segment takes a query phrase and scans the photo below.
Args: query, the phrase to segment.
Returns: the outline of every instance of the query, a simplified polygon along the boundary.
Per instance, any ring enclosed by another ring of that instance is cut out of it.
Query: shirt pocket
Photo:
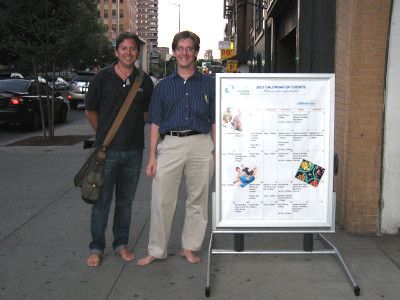
[[[210,96],[204,93],[199,94],[201,95],[195,95],[194,98],[192,109],[195,114],[208,116],[210,104]]]

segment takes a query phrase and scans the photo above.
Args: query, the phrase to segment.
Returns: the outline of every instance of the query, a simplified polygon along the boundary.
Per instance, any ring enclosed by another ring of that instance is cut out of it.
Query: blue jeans
[[[91,229],[92,241],[89,246],[91,252],[102,253],[105,248],[105,235],[110,207],[115,187],[115,208],[113,226],[113,234],[114,238],[113,245],[113,250],[118,250],[122,247],[128,245],[129,232],[132,210],[132,204],[140,174],[143,154],[143,151],[132,150],[120,151],[108,150],[103,172],[104,180],[101,194],[96,204],[92,207],[91,220]]]

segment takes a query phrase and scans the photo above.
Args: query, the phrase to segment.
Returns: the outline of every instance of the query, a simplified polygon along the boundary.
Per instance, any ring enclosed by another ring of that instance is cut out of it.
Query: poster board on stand
[[[335,78],[333,74],[312,74],[232,73],[217,73],[216,81],[216,191],[213,203],[213,231],[309,232],[334,232],[335,212],[335,202],[333,198],[333,151],[334,129],[334,100]]]

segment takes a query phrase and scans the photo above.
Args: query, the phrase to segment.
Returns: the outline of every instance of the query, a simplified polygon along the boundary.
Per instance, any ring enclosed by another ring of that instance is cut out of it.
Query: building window
[[[116,24],[112,24],[112,31],[115,32],[116,32],[117,28],[117,25]]]
[[[114,8],[112,11],[112,18],[116,18],[117,14],[116,10]]]
[[[108,18],[108,10],[106,9],[104,9],[104,14],[103,12],[104,18]]]
[[[120,0],[120,2],[122,5],[124,1],[122,0]]]
[[[116,3],[116,0],[112,0],[112,3]]]
[[[104,0],[104,3],[105,5],[108,4],[108,0]]]
[[[125,10],[121,9],[119,11],[119,17],[122,18],[124,17],[124,11]]]
[[[123,32],[124,30],[124,26],[125,25],[121,24],[119,26],[119,32]]]

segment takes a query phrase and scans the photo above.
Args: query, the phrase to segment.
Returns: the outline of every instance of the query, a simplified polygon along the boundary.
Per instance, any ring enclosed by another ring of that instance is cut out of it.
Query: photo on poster
[[[243,188],[247,186],[249,184],[255,181],[258,177],[257,168],[256,166],[252,167],[244,166],[246,165],[240,165],[242,166],[237,166],[235,169],[235,178],[233,182],[235,186],[237,186]]]
[[[242,113],[241,109],[236,108],[232,107],[229,106],[224,109],[222,113],[222,116],[221,121],[222,119],[221,125],[226,128],[230,129],[234,131],[243,131],[243,126]]]

